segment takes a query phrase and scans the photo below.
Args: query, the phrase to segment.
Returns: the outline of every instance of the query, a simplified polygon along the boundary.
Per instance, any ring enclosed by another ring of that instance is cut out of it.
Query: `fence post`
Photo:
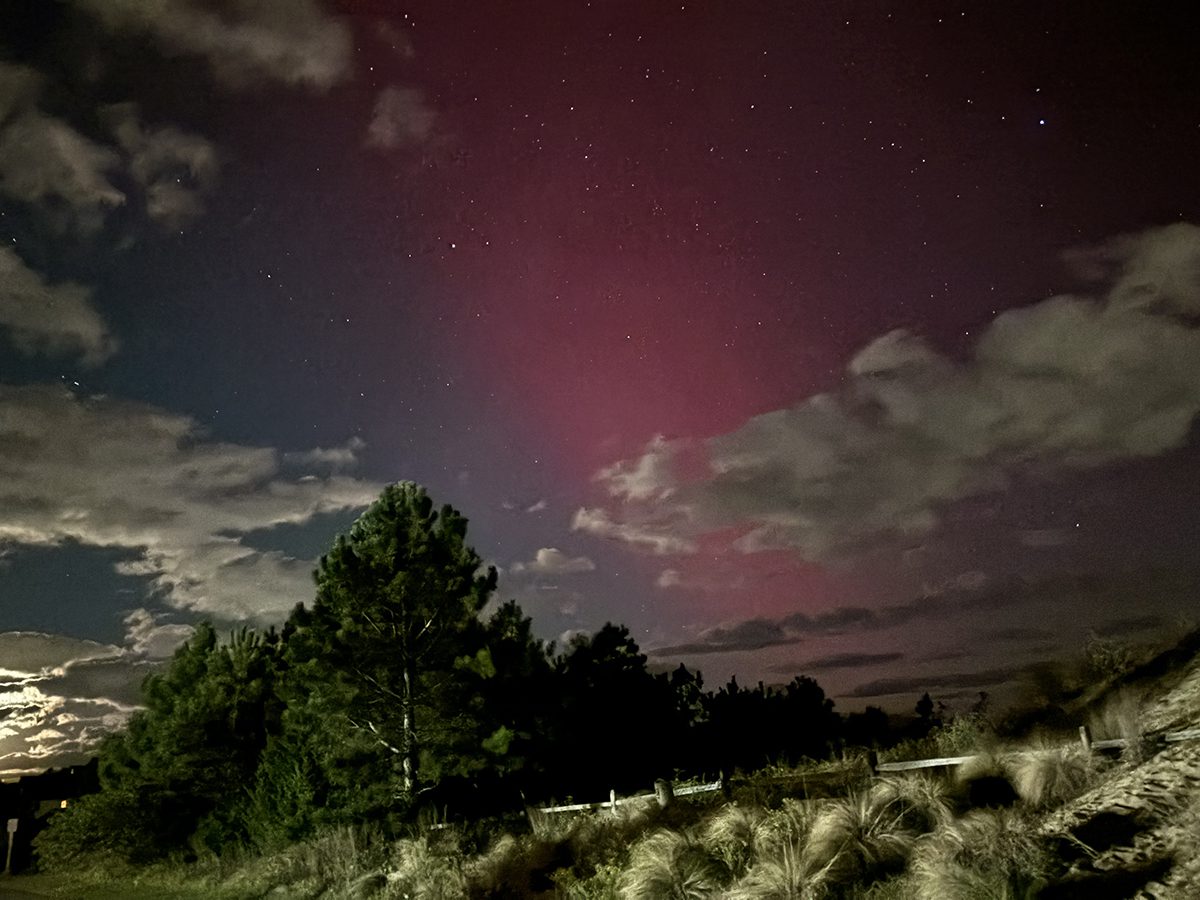
[[[673,787],[671,781],[664,779],[657,779],[654,784],[656,799],[660,808],[665,808],[669,806],[674,798]]]
[[[1080,725],[1079,730],[1080,740],[1085,752],[1091,752],[1092,738],[1089,727],[1086,725]]]
[[[617,805],[617,800],[616,795],[615,788],[610,788],[610,808],[615,812]]]

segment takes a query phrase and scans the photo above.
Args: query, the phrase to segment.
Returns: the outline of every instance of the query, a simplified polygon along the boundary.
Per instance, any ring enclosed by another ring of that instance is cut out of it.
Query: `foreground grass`
[[[720,897],[729,900],[967,900],[1032,896],[1061,876],[1063,868],[1037,834],[1036,819],[1094,783],[1099,773],[1093,762],[1070,747],[1040,746],[978,755],[976,766],[964,766],[959,778],[1005,782],[1012,801],[1009,809],[972,810],[969,784],[916,776],[858,782],[836,797],[794,797],[764,804],[744,796],[731,802],[679,802],[664,810],[651,800],[632,802],[615,810],[572,816],[532,816],[527,828],[497,832],[481,842],[449,827],[389,841],[362,829],[340,828],[270,854],[230,854],[193,863],[122,867],[98,858],[70,868],[69,873],[15,878],[10,887],[46,896],[87,900],[162,898],[233,900],[255,898],[457,900],[516,897],[550,900],[706,900]],[[748,793],[760,797],[775,792],[776,774]]]

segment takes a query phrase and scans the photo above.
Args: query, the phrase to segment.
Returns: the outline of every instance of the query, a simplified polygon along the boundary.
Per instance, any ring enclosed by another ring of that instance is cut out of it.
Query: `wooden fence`
[[[661,804],[669,802],[671,798],[720,791],[725,787],[722,781],[675,788],[667,782],[658,782],[654,793],[643,794],[620,798],[616,796],[615,790],[610,790],[610,796],[608,801],[564,805],[542,808],[537,811],[548,814],[605,809],[614,809],[618,806],[627,803],[655,799]]]
[[[662,781],[656,783],[656,792],[620,798],[611,789],[608,801],[562,805],[540,808],[537,812],[549,814],[607,809],[615,809],[622,804],[655,799],[665,806],[672,798],[724,790],[728,788],[727,783],[719,781],[685,787],[675,788],[668,782]],[[952,767],[974,760],[975,755],[966,755],[916,760],[872,763],[872,770],[875,774]],[[1081,744],[1086,751],[1117,749],[1126,747],[1131,741],[1125,738],[1093,740],[1088,726],[1081,726],[1079,730]],[[1165,744],[1175,743],[1200,739],[1200,728],[1147,736],[1147,740]]]
[[[875,773],[901,772],[930,768],[953,767],[975,759],[974,755],[879,763],[872,766]],[[1124,748],[1130,743],[1130,739],[1123,738],[1099,740],[1093,740],[1088,726],[1081,726],[1079,730],[1081,744],[1086,751]],[[1146,740],[1167,744],[1200,739],[1200,728],[1148,736]]]

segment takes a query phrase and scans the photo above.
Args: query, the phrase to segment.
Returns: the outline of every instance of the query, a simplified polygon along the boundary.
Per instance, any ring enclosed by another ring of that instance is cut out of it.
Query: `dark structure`
[[[0,782],[0,824],[5,824],[10,820],[17,820],[17,831],[4,837],[14,840],[11,858],[12,873],[19,872],[29,867],[32,857],[32,840],[45,826],[52,815],[80,796],[99,791],[97,758],[84,764],[51,770],[36,775],[25,776],[10,782]]]

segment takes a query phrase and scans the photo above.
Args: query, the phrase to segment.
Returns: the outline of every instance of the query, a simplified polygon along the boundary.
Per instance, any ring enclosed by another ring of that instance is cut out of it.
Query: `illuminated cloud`
[[[92,290],[72,282],[50,283],[28,267],[11,247],[0,246],[0,339],[4,339],[19,352],[26,356],[45,355],[57,357],[77,357],[83,366],[92,367],[100,365],[116,351],[118,343],[91,302]]]
[[[528,573],[540,575],[557,575],[574,574],[591,571],[595,569],[593,561],[584,556],[576,557],[571,557],[557,548],[541,548],[537,551],[533,560],[527,563],[519,562],[513,564],[511,571],[515,573]]]
[[[0,513],[0,540],[27,545],[52,545],[71,539],[91,546],[128,548],[140,554],[136,561],[119,564],[119,572],[151,577],[168,605],[228,620],[266,621],[279,619],[298,601],[310,599],[312,561],[292,558],[281,552],[259,550],[242,540],[247,533],[285,524],[303,524],[320,514],[361,508],[376,498],[381,486],[343,475],[290,477],[278,450],[209,440],[192,419],[151,406],[108,398],[83,398],[53,386],[0,386],[0,441],[6,463],[5,502]]]
[[[1200,407],[1200,331],[1200,227],[1179,224],[1115,240],[1090,253],[1072,254],[1072,262],[1108,285],[1103,297],[1059,296],[999,314],[983,331],[965,363],[941,354],[922,338],[904,330],[889,332],[861,349],[848,363],[846,385],[836,393],[819,394],[791,407],[756,416],[736,430],[706,441],[707,474],[682,483],[670,461],[689,447],[656,439],[640,458],[612,465],[598,473],[612,494],[623,500],[620,517],[596,509],[579,512],[592,533],[627,540],[645,520],[672,521],[676,529],[655,539],[689,542],[703,534],[730,528],[741,533],[733,546],[744,552],[791,547],[811,561],[847,557],[890,538],[921,536],[934,531],[947,504],[1005,487],[1016,472],[1083,470],[1119,461],[1159,455],[1184,445]]]
[[[152,38],[166,56],[197,56],[205,61],[219,82],[238,89],[269,81],[324,90],[350,77],[353,41],[350,25],[325,13],[315,0],[235,0],[226,3],[207,0],[75,0],[76,5],[95,17],[108,32],[122,36]]]
[[[572,530],[612,539],[645,549],[657,555],[682,555],[696,552],[696,546],[691,540],[648,526],[625,522],[618,523],[612,520],[604,510],[595,508],[581,508],[576,511],[571,523]]]

